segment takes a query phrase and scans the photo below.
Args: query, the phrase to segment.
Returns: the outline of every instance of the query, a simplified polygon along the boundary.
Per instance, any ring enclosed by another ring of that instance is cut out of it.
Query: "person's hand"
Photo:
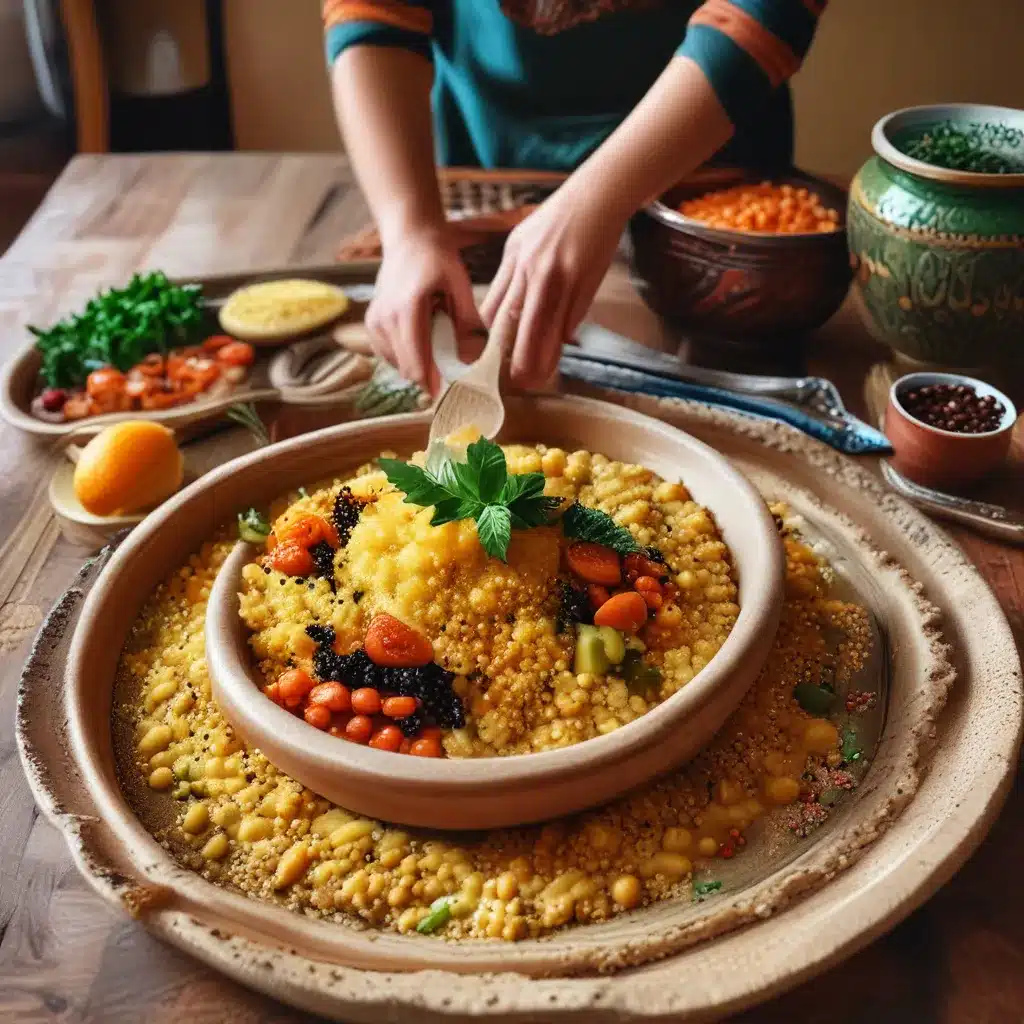
[[[500,311],[518,319],[511,364],[512,379],[525,388],[543,385],[555,371],[563,344],[570,339],[586,314],[615,253],[628,216],[602,200],[599,194],[573,188],[570,180],[513,230],[507,240],[501,265],[480,309],[485,323],[492,325]]]
[[[404,378],[436,394],[440,385],[440,376],[434,363],[431,347],[432,316],[435,310],[443,309],[451,316],[457,337],[463,338],[483,330],[483,325],[476,307],[469,277],[458,251],[444,230],[425,229],[403,232],[392,240],[384,240],[382,264],[376,282],[374,298],[367,312],[366,321],[376,354],[396,367]]]

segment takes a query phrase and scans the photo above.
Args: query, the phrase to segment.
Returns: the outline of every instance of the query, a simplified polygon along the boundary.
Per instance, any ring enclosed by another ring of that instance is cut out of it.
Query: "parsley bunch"
[[[171,347],[187,343],[201,327],[204,318],[201,290],[198,285],[173,285],[161,271],[143,275],[135,275],[126,287],[102,292],[87,303],[82,313],[67,317],[47,330],[29,326],[42,357],[41,375],[47,386],[67,388],[83,384],[91,371],[110,365],[125,373],[153,352],[166,353]]]
[[[405,493],[405,502],[434,509],[431,525],[438,525],[464,519],[475,519],[480,541],[487,553],[505,562],[513,528],[528,528],[548,524],[560,503],[560,499],[544,496],[545,476],[541,473],[509,475],[504,453],[494,442],[481,438],[467,447],[465,462],[458,462],[449,456],[432,461],[430,471],[396,459],[380,458],[379,463],[393,487]]]

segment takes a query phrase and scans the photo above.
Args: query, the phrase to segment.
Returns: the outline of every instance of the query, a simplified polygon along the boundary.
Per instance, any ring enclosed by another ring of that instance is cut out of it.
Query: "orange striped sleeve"
[[[773,87],[777,87],[789,79],[800,67],[801,59],[793,48],[754,17],[728,0],[706,0],[690,19],[689,25],[710,27],[724,34],[753,59],[764,73]]]
[[[352,22],[372,22],[402,30],[430,34],[432,27],[432,13],[423,7],[397,0],[325,0],[323,7],[323,18],[326,30]]]

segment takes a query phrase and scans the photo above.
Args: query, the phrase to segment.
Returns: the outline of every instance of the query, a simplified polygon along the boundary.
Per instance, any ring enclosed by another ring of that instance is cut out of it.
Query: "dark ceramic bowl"
[[[950,490],[976,482],[998,467],[1005,459],[1010,445],[1017,415],[1014,405],[1006,395],[980,380],[956,374],[917,372],[900,377],[891,386],[885,417],[885,432],[893,446],[892,465],[905,477],[926,487]],[[984,433],[972,434],[953,432],[931,426],[912,416],[901,403],[901,397],[914,389],[933,384],[969,385],[980,396],[990,395],[1002,404],[1004,412],[999,428]]]
[[[707,192],[745,182],[755,183],[765,180],[764,176],[737,171],[712,185],[695,183],[678,186],[634,216],[630,226],[635,284],[647,304],[657,313],[691,335],[743,344],[782,345],[826,322],[842,304],[852,277],[845,230],[828,233],[768,234],[713,228],[677,212],[681,202]],[[805,187],[820,195],[824,204],[838,211],[844,228],[847,194],[835,185],[795,171],[770,178],[775,183]]]

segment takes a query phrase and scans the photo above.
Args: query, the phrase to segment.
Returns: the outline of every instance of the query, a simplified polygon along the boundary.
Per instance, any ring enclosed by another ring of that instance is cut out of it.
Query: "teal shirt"
[[[632,110],[675,55],[691,57],[703,69],[735,125],[735,136],[717,158],[722,163],[768,169],[791,163],[794,133],[787,81],[810,45],[822,0],[709,0],[705,4],[676,0],[328,0],[324,5],[328,60],[332,60],[353,45],[400,46],[417,52],[434,62],[433,113],[438,162],[443,166],[571,170],[584,160]]]

